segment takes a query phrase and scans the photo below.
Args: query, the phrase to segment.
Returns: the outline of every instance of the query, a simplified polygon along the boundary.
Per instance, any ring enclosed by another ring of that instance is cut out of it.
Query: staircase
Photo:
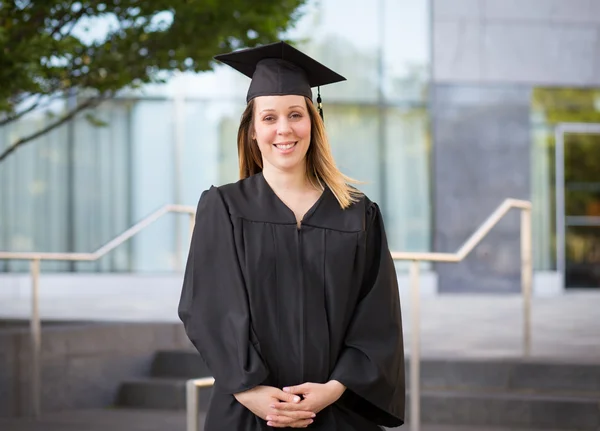
[[[124,382],[121,386],[118,395],[117,406],[131,408],[171,410],[182,410],[186,409],[185,389],[186,381],[193,378],[208,377],[212,375],[198,354],[190,351],[159,351],[155,356],[152,364],[150,377],[143,379],[137,379]],[[199,388],[199,395],[200,411],[205,413],[212,388]]]
[[[421,406],[422,423],[431,424],[482,427],[502,427],[510,429],[569,430],[583,430],[598,431],[600,427],[600,365],[514,359],[463,359],[423,360],[421,364],[422,397]],[[149,378],[124,382],[120,388],[117,406],[126,408],[185,410],[185,383],[187,379],[211,376],[197,353],[188,351],[160,351],[155,355]],[[210,393],[210,389],[200,389],[200,410],[205,412]],[[407,362],[407,380],[409,375]]]

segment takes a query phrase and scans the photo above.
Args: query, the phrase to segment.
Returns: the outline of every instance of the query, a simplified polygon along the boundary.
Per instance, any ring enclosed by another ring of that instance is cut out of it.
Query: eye
[[[270,115],[263,117],[263,121],[270,122],[274,121],[276,119],[272,116]]]
[[[299,112],[295,112],[290,115],[290,118],[294,119],[298,119],[302,118],[302,114],[298,113]]]

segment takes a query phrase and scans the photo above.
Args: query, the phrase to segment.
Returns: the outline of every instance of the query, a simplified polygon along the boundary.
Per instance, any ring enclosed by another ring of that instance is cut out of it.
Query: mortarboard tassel
[[[318,89],[317,104],[318,110],[321,117],[324,122],[324,118],[322,105],[322,101],[320,93],[320,86],[318,86],[317,89]]]

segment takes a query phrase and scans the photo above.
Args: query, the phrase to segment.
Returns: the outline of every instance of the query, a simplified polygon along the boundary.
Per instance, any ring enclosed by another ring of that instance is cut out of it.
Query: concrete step
[[[87,410],[78,409],[46,414],[34,421],[29,418],[0,418],[0,430],[5,431],[113,431],[147,431],[186,430],[186,417],[184,412],[169,410],[109,409]],[[481,427],[436,425],[423,423],[420,431],[540,431],[532,428]],[[410,431],[410,425],[406,423],[403,427],[390,429],[395,430]],[[204,416],[200,415],[199,419],[200,425],[199,430],[203,430]],[[560,431],[547,428],[543,431]]]
[[[199,354],[193,351],[159,351],[154,357],[151,368],[151,377],[162,377],[188,379],[206,377],[210,377],[211,373]]]
[[[545,430],[549,429],[562,430],[583,430],[596,431],[600,429],[600,406],[598,397],[589,396],[585,397],[554,396],[508,392],[493,393],[470,391],[461,392],[447,391],[438,391],[432,392],[426,391],[421,394],[421,420],[425,423],[435,423],[441,425],[484,427],[503,427],[511,429],[518,429],[527,428]],[[407,413],[410,417],[410,410],[407,406]]]
[[[424,390],[477,390],[543,394],[597,396],[600,400],[600,365],[530,360],[526,359],[442,359],[438,360],[426,359],[421,362],[421,385]],[[407,357],[406,379],[410,380],[409,365],[409,360]]]
[[[145,409],[182,410],[186,408],[186,379],[162,378],[150,378],[125,381],[120,388],[116,403],[117,407],[123,407]],[[206,411],[212,390],[212,388],[199,388],[199,408],[202,412]]]
[[[421,385],[424,390],[467,390],[510,391],[529,393],[580,395],[597,395],[600,400],[600,365],[528,360],[524,359],[479,359],[424,359],[421,363]],[[152,377],[163,377],[187,379],[211,376],[210,372],[197,352],[189,351],[159,351],[154,359],[151,373]],[[407,387],[410,379],[410,358],[406,359]]]
[[[599,399],[594,396],[554,396],[529,393],[507,392],[489,392],[468,390],[460,391],[437,390],[433,391],[422,391],[421,402],[421,418],[423,422],[444,425],[509,427],[510,428],[530,428],[566,430],[588,430],[597,431],[600,426],[600,416]],[[181,410],[185,409],[185,379],[164,379],[154,378],[123,383],[119,399],[119,407],[146,409],[164,409]],[[211,389],[199,389],[200,398],[199,407],[201,412],[206,411]],[[410,413],[408,401],[406,412]]]

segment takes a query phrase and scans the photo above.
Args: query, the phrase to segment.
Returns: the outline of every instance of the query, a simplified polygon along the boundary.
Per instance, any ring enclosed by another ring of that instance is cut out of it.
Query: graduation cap
[[[347,80],[345,78],[285,42],[278,42],[254,48],[245,49],[215,56],[214,58],[230,66],[252,79],[247,95],[247,102],[258,96],[277,95],[299,95],[308,97],[312,100],[312,87],[317,87],[318,91],[317,103],[320,115],[323,119],[322,104],[320,94],[320,86]]]

